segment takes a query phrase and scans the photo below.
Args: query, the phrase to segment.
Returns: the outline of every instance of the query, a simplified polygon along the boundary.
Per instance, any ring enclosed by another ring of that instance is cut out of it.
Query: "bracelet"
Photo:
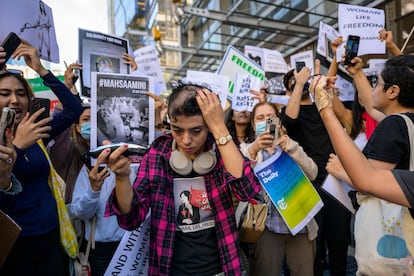
[[[3,190],[4,192],[8,192],[12,189],[13,185],[12,181],[10,181],[10,183],[9,187]]]

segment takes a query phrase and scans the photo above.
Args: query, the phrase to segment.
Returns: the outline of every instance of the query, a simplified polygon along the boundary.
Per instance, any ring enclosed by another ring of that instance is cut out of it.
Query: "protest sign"
[[[79,61],[82,65],[82,69],[80,73],[81,87],[81,92],[83,96],[90,97],[91,92],[90,91],[93,84],[91,81],[91,72],[114,73],[129,74],[130,70],[129,66],[123,62],[122,55],[124,53],[128,53],[128,41],[126,39],[88,30],[79,29]]]
[[[0,24],[2,27],[0,30],[0,41],[4,40],[9,32],[14,32],[20,37],[28,41],[32,46],[38,50],[40,58],[52,62],[59,63],[59,50],[56,38],[52,9],[42,1],[12,0],[14,1],[3,1],[2,4],[6,4],[0,10]]]
[[[265,77],[264,71],[262,67],[247,57],[237,49],[234,46],[230,45],[227,49],[223,59],[216,73],[223,76],[229,76],[229,81],[228,90],[229,92],[227,97],[231,100],[234,90],[234,83],[237,73],[246,73],[258,78],[261,80],[261,84],[264,81]]]
[[[335,82],[335,87],[337,87],[339,91],[339,99],[342,101],[353,101],[354,99],[355,93],[355,89],[352,83],[352,82],[349,81],[341,76],[342,75],[337,74],[337,78]]]
[[[300,61],[305,62],[306,67],[310,68],[311,72],[312,75],[314,71],[314,62],[313,51],[311,50],[308,51],[305,51],[297,53],[298,54],[291,55],[290,60],[292,69],[293,68],[295,68],[295,63]]]
[[[149,211],[145,219],[137,229],[125,232],[125,233],[106,270],[104,276],[112,276],[116,275],[123,276],[125,275],[130,276],[144,276],[148,275],[149,259],[150,228],[151,215]]]
[[[164,80],[163,75],[158,56],[158,53],[154,45],[144,47],[140,48],[134,51],[135,59],[138,67],[137,71],[142,73],[145,75],[153,77],[155,82],[155,91],[149,91],[159,95],[162,93],[167,91],[166,85]]]
[[[236,111],[244,111],[246,110],[250,112],[252,111],[254,106],[259,100],[253,98],[253,94],[250,93],[250,90],[260,91],[260,80],[247,74],[236,74],[235,88],[232,99],[232,104],[231,108]]]
[[[200,71],[188,70],[186,76],[186,80],[194,84],[197,84],[206,87],[210,88],[212,92],[216,93],[219,97],[223,110],[226,106],[227,99],[229,78],[228,76],[219,75],[215,73],[205,72]]]
[[[339,32],[336,30],[331,26],[321,21],[319,25],[318,41],[317,46],[317,53],[322,56],[326,58],[331,63],[334,56],[334,55],[331,49],[331,42],[340,36]]]
[[[338,29],[344,40],[347,40],[348,35],[356,35],[360,37],[358,56],[369,54],[385,54],[385,41],[380,41],[378,38],[379,31],[385,28],[385,15],[383,10],[361,6],[342,4],[338,4]],[[344,53],[344,49],[340,47],[339,51],[337,51],[337,59],[340,60],[343,53]]]
[[[306,176],[302,170],[290,156],[279,148],[277,148],[277,152],[272,157],[257,165],[254,169],[256,175],[274,205],[278,211],[292,234],[296,235],[300,230],[304,228],[323,206],[322,200],[310,181]]]
[[[92,72],[92,83],[96,84],[92,86],[91,103],[91,149],[101,145],[104,140],[114,143],[124,142],[141,145],[146,147],[151,143],[154,138],[154,100],[145,94],[148,91],[153,91],[153,80],[148,77],[142,77],[130,75],[115,74]],[[138,165],[140,160],[139,156],[132,156],[132,165]]]
[[[352,204],[351,198],[349,197],[348,192],[352,191],[353,189],[348,185],[344,182],[335,177],[330,174],[329,173],[322,185],[322,189],[326,191],[329,194],[335,199],[349,211],[353,214],[354,214],[356,210],[355,209]]]
[[[285,94],[285,89],[283,83],[283,77],[289,70],[284,58],[280,52],[276,50],[272,50],[253,46],[245,45],[244,50],[245,55],[249,57],[253,61],[262,66],[265,72],[264,85],[266,89],[268,94],[281,95]]]

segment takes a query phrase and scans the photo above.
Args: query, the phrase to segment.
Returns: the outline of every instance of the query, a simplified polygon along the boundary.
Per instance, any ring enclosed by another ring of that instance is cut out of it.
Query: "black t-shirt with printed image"
[[[203,177],[198,175],[194,173],[184,177],[176,174],[174,178],[174,191],[176,227],[171,272],[172,275],[212,275],[222,272],[222,269],[218,247],[214,219],[208,200]]]

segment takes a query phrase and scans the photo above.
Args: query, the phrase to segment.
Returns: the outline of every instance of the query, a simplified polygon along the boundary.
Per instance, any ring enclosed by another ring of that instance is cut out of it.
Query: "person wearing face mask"
[[[65,194],[65,203],[70,204],[72,200],[72,195],[77,177],[84,163],[82,161],[81,156],[89,151],[90,139],[90,108],[89,104],[82,104],[83,111],[76,122],[68,129],[52,141],[48,146],[49,154],[56,170],[66,183]],[[65,155],[65,159],[61,157]]]
[[[274,205],[269,201],[268,215],[265,232],[254,248],[254,266],[251,265],[250,270],[255,270],[251,275],[280,275],[284,259],[292,276],[313,275],[313,267],[316,248],[317,225],[314,219],[296,235],[293,236]],[[252,112],[252,124],[257,136],[253,143],[242,143],[240,146],[241,153],[255,163],[253,165],[259,164],[269,158],[279,150],[285,151],[302,169],[308,178],[312,180],[316,178],[318,169],[316,163],[309,157],[298,143],[289,138],[279,126],[277,126],[281,135],[276,139],[267,129],[266,119],[271,117],[278,116],[278,112],[274,105],[268,102],[262,102],[255,105]],[[265,197],[267,193],[262,189],[260,193]]]
[[[118,224],[116,217],[104,217],[105,206],[108,198],[115,186],[115,174],[111,173],[107,167],[99,167],[103,159],[101,156],[93,168],[89,169],[84,165],[80,170],[75,183],[72,199],[70,206],[72,214],[77,218],[83,220],[85,229],[83,239],[85,239],[81,246],[80,251],[85,252],[88,239],[90,238],[90,232],[92,228],[92,220],[96,215],[96,222],[94,236],[95,247],[91,248],[88,260],[91,268],[91,276],[100,276],[104,274],[125,232]],[[84,138],[90,137],[90,122],[85,122],[75,126],[80,130],[80,135]],[[135,178],[137,170],[137,166],[131,167],[130,181],[132,182]]]

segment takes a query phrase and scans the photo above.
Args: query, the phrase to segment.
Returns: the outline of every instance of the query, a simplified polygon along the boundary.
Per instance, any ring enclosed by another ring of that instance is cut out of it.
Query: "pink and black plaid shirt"
[[[144,156],[139,169],[136,180],[133,186],[134,194],[130,214],[121,214],[117,205],[114,190],[108,201],[105,216],[117,215],[119,225],[126,230],[132,230],[139,226],[145,218],[148,211],[151,207],[150,257],[149,275],[169,275],[173,252],[175,232],[175,217],[173,191],[173,180],[174,174],[168,162],[171,152],[172,136],[168,135],[160,137],[154,141],[148,153]],[[223,161],[220,157],[218,149],[216,153],[219,160],[214,170],[204,176],[208,197],[214,216],[217,239],[223,272],[227,275],[241,275],[240,261],[237,246],[238,234],[231,195],[232,191],[239,200],[247,201],[253,198],[260,190],[259,183],[254,174],[249,162],[245,160],[243,166],[243,176],[237,179],[225,170]],[[208,151],[215,140],[210,134],[207,141]]]

